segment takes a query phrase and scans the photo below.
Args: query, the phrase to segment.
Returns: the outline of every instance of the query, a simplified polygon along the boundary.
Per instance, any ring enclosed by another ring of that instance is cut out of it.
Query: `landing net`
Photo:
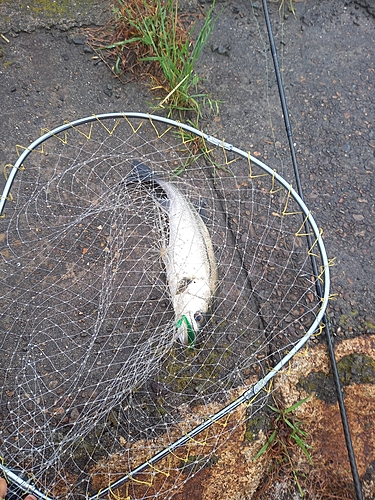
[[[6,167],[7,180],[1,200],[0,239],[1,306],[0,345],[2,354],[0,400],[0,450],[3,466],[12,481],[39,496],[59,499],[109,496],[127,498],[178,498],[206,474],[228,470],[228,447],[245,447],[249,464],[261,445],[255,423],[272,390],[285,378],[287,361],[319,330],[329,293],[328,263],[320,231],[308,210],[288,182],[249,153],[196,130],[164,118],[136,113],[117,113],[84,118],[49,131],[27,148],[18,148],[20,157],[13,167]],[[162,257],[165,247],[160,224],[168,222],[149,189],[123,182],[138,161],[178,188],[204,220],[212,240],[219,273],[219,283],[209,317],[192,348],[183,345],[176,339],[175,318]],[[314,252],[321,270],[320,276],[312,276],[310,258]],[[322,282],[324,298],[316,296],[316,279]],[[312,248],[306,248],[306,231],[312,236]]]

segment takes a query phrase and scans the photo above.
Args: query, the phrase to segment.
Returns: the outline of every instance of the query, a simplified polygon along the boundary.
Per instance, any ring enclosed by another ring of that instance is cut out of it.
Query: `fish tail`
[[[146,165],[138,161],[134,161],[133,164],[132,169],[126,177],[123,183],[124,185],[140,183],[151,189],[152,189],[154,198],[161,208],[168,212],[169,208],[169,201],[168,196],[162,186],[162,180],[157,173],[152,170]]]
[[[145,183],[150,183],[152,184],[158,181],[158,175],[146,165],[138,161],[134,161],[132,166],[132,170],[130,172],[126,177],[126,181],[130,183],[140,182]]]

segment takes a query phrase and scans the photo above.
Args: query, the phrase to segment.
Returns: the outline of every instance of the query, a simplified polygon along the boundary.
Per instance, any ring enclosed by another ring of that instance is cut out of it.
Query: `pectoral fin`
[[[177,286],[176,295],[184,292],[192,282],[194,279],[195,278],[184,277],[178,282]]]

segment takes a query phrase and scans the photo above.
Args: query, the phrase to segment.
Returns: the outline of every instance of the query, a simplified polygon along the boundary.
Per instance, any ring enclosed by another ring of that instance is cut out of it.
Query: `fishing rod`
[[[340,412],[348,454],[357,500],[363,500],[362,490],[352,442],[350,429],[344,402],[343,394],[339,377],[332,339],[329,327],[329,320],[325,312],[322,319],[324,326],[323,330],[325,334],[332,371]],[[276,76],[278,89],[284,120],[285,127],[289,145],[297,188],[298,195],[303,200],[303,192],[295,150],[291,124],[289,119],[289,115],[277,54],[273,33],[268,10],[267,0],[262,0],[265,19],[273,62]],[[316,259],[314,254],[310,251],[310,258],[314,276],[317,278],[319,274]],[[319,279],[315,279],[316,291],[319,297],[322,297],[322,289]],[[308,230],[305,230],[308,246],[310,249],[312,245],[311,237]]]

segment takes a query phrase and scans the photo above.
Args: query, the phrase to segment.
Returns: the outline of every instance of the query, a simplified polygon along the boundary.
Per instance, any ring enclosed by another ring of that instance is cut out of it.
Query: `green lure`
[[[188,337],[188,344],[190,348],[194,347],[195,337],[195,333],[189,321],[185,315],[183,315],[177,322],[175,326],[176,326],[177,330],[181,325],[183,321],[184,321],[187,327]]]

